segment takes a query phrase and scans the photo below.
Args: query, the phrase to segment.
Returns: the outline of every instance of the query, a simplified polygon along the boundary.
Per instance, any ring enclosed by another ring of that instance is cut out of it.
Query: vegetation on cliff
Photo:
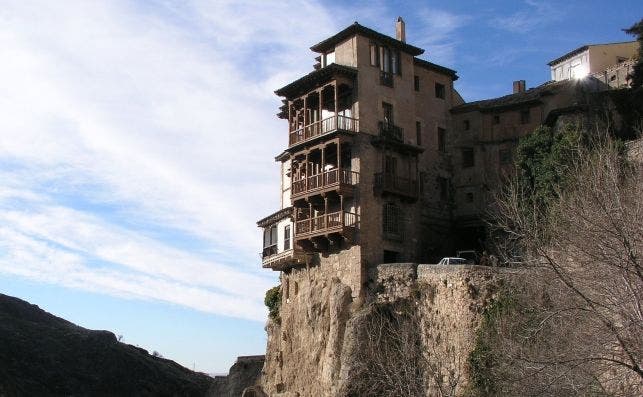
[[[282,286],[278,285],[266,291],[264,302],[269,312],[269,318],[278,323],[280,322],[281,293],[281,287]]]
[[[543,129],[520,143],[522,152],[517,158],[519,170],[516,178],[498,202],[496,221],[505,244],[499,247],[507,258],[520,259],[525,272],[524,279],[508,291],[513,304],[485,320],[470,358],[475,395],[588,395],[635,396],[643,389],[643,258],[643,207],[640,200],[643,195],[643,176],[640,164],[626,160],[622,145],[607,135],[594,134],[591,138],[585,132],[567,128],[558,135]]]

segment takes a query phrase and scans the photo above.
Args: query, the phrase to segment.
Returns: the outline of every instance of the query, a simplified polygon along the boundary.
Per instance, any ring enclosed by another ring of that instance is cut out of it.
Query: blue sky
[[[549,76],[547,62],[584,44],[631,40],[621,31],[643,17],[640,1],[467,1],[399,2],[281,1],[52,1],[0,0],[0,254],[0,292],[20,297],[85,327],[110,330],[132,343],[205,372],[225,373],[237,355],[261,354],[265,347],[263,294],[278,281],[275,273],[261,269],[259,257],[261,239],[255,221],[278,209],[278,168],[273,159],[287,143],[286,125],[274,116],[280,103],[273,90],[311,70],[314,56],[307,48],[355,21],[390,35],[399,14],[407,22],[407,41],[426,49],[424,58],[459,71],[456,87],[467,101],[508,94],[513,80],[525,79],[529,88],[545,82]]]

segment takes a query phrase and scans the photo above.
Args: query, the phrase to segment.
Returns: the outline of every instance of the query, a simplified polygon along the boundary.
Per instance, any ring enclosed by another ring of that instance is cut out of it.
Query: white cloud
[[[271,160],[286,144],[285,124],[274,117],[280,102],[271,91],[308,70],[313,58],[306,48],[324,36],[319,27],[334,31],[332,15],[314,2],[196,1],[188,2],[137,3],[123,2],[5,2],[0,13],[0,172],[0,226],[3,231],[0,271],[76,288],[89,288],[105,293],[168,301],[215,313],[258,319],[262,310],[260,296],[275,277],[260,269],[258,256],[260,237],[254,222],[278,208],[278,168]],[[175,240],[189,241],[187,249]],[[283,18],[296,11],[298,18]]]
[[[564,11],[561,5],[555,5],[548,2],[532,0],[526,0],[525,3],[527,7],[508,16],[492,18],[490,22],[490,26],[499,29],[508,31],[514,33],[528,33],[537,28],[541,28],[548,24],[561,20],[564,15]]]
[[[420,8],[417,12],[417,17],[421,22],[419,29],[415,31],[409,28],[409,34],[413,37],[412,41],[420,47],[425,48],[426,52],[423,57],[439,64],[451,65],[455,62],[456,54],[456,48],[458,44],[459,36],[455,33],[470,21],[471,17],[467,15],[458,14],[443,10],[432,8]]]

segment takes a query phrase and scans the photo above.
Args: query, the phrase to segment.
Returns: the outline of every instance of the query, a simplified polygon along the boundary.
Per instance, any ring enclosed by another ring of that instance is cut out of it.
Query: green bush
[[[280,318],[279,316],[281,303],[281,297],[280,284],[274,287],[267,290],[265,297],[264,302],[267,307],[269,311],[269,317],[273,320],[279,322]]]

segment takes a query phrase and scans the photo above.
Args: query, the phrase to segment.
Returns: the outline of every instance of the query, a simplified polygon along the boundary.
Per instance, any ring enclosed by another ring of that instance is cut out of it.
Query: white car
[[[468,260],[463,258],[455,257],[444,257],[446,258],[442,258],[438,265],[455,265],[468,264],[471,262]]]

